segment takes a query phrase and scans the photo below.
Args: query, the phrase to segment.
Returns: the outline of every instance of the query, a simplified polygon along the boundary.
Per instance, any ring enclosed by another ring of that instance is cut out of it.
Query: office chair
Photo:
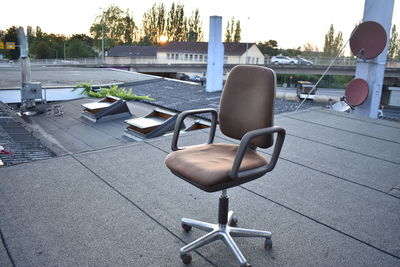
[[[189,264],[192,258],[189,252],[221,238],[233,253],[242,266],[251,266],[244,257],[234,241],[231,237],[262,237],[266,248],[272,248],[271,232],[240,228],[235,227],[238,218],[228,208],[228,200],[227,189],[253,180],[262,176],[274,168],[278,159],[285,137],[285,129],[273,125],[273,117],[276,79],[273,70],[258,66],[241,65],[233,68],[228,77],[221,97],[219,117],[220,130],[224,135],[241,141],[239,145],[231,144],[213,143],[215,134],[218,114],[216,110],[209,108],[185,111],[178,116],[172,140],[172,152],[165,158],[165,163],[172,173],[195,186],[207,192],[213,192],[222,190],[219,200],[218,224],[212,224],[186,218],[182,218],[182,228],[187,232],[194,227],[209,233],[180,249],[180,255],[183,263]],[[211,112],[211,127],[207,144],[184,147],[178,147],[178,141],[181,125],[186,116]],[[265,158],[256,152],[256,148],[270,148],[274,143],[273,133],[277,133],[276,142],[269,164]]]

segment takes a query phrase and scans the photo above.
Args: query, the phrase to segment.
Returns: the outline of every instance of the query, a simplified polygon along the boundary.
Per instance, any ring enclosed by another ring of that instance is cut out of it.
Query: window
[[[189,60],[188,59],[188,54],[185,54],[185,61]]]
[[[196,55],[198,54],[194,55],[194,61],[198,61],[198,55]]]
[[[179,54],[175,54],[175,59],[178,60],[179,58]]]
[[[203,55],[199,55],[199,61],[203,61]]]
[[[170,59],[170,55],[171,54],[167,53],[167,59]]]
[[[193,61],[193,54],[190,54],[189,56],[189,60],[192,61]]]

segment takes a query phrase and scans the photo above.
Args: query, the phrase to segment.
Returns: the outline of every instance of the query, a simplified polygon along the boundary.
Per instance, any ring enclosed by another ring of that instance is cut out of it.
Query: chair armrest
[[[218,114],[216,110],[212,108],[203,108],[205,109],[200,109],[183,111],[183,112],[179,114],[177,119],[176,122],[173,134],[172,142],[171,147],[172,151],[180,150],[185,148],[182,148],[178,147],[178,140],[182,124],[185,118],[190,115],[206,113],[211,113],[212,116],[210,132],[209,137],[207,144],[209,144],[213,143],[215,135],[218,116]]]
[[[244,135],[241,141],[233,163],[232,168],[230,172],[230,177],[233,179],[244,178],[262,173],[264,174],[272,170],[275,166],[279,157],[280,153],[285,137],[285,129],[278,126],[272,126],[274,127],[265,128],[254,130],[249,132]],[[276,140],[272,156],[269,163],[265,166],[252,170],[245,171],[239,172],[240,166],[246,151],[250,146],[250,141],[256,137],[262,135],[269,135],[274,133],[278,133]]]

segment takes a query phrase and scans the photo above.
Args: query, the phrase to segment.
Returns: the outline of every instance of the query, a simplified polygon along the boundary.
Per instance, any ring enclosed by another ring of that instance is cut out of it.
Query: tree
[[[240,42],[241,38],[241,31],[240,22],[241,21],[237,20],[235,25],[235,29],[233,38],[233,42]]]
[[[307,43],[303,45],[301,49],[303,57],[304,56],[314,56],[318,54],[319,54],[319,50],[317,46],[310,43]]]
[[[51,58],[55,58],[54,53],[54,52],[50,46],[48,45],[46,41],[41,40],[37,43],[35,51],[36,58],[42,59]]]
[[[199,10],[197,8],[193,13],[192,11],[192,15],[188,20],[188,41],[195,41],[193,42],[202,41],[203,39],[203,37],[202,22],[200,18]]]
[[[334,57],[338,54],[343,45],[343,35],[341,31],[340,30],[336,37],[335,32],[333,24],[331,24],[329,29],[326,35],[325,34],[325,39],[323,51],[324,56]]]
[[[232,17],[230,21],[227,22],[227,24],[225,36],[225,42],[240,42],[241,38],[241,34],[240,21],[238,20],[235,21],[234,17]]]
[[[167,35],[169,41],[178,41],[180,42],[187,41],[188,37],[188,30],[187,19],[184,14],[184,5],[182,4],[178,4],[172,3],[172,5],[170,11],[168,12],[167,25],[166,31]]]
[[[20,44],[18,38],[18,27],[14,26],[9,27],[4,34],[2,42],[14,42],[16,46],[16,49],[10,50],[4,50],[4,54],[6,58],[13,60],[15,60],[19,58],[20,56],[20,51],[17,46],[18,45]]]
[[[119,7],[114,5],[110,5],[107,10],[98,15],[90,28],[91,35],[95,40],[98,46],[100,47],[100,41],[102,38],[102,33],[103,29],[105,38],[110,41],[105,43],[105,48],[108,49],[117,44],[132,43],[134,39],[135,41],[137,28],[135,22],[130,14],[129,9],[124,10]]]
[[[392,28],[390,40],[388,53],[388,57],[389,59],[393,59],[397,56],[400,57],[400,40],[398,36],[398,32],[397,31],[395,23]]]
[[[270,56],[274,56],[278,54],[278,44],[276,40],[268,40],[270,41],[266,41],[257,43],[258,48],[260,49],[263,54],[266,54]]]
[[[93,57],[96,55],[89,43],[86,41],[78,39],[70,39],[67,44],[66,47],[66,56],[67,54],[69,58],[76,58]]]
[[[142,35],[140,39],[141,43],[150,45],[153,44],[158,44],[160,36],[164,36],[166,33],[166,10],[164,4],[155,4],[148,10],[144,13],[142,21]]]

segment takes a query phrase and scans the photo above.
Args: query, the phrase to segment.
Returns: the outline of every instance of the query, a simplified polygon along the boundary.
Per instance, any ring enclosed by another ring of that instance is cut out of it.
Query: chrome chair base
[[[233,253],[238,261],[240,262],[240,266],[251,266],[247,261],[234,241],[232,237],[258,237],[265,238],[265,247],[268,248],[272,247],[271,232],[249,229],[234,227],[229,225],[236,224],[235,220],[236,220],[233,216],[233,212],[229,210],[228,217],[228,224],[213,224],[195,220],[184,218],[182,220],[182,226],[185,231],[190,231],[192,227],[208,232],[207,234],[180,249],[181,258],[186,264],[191,262],[191,256],[188,256],[188,252],[201,247],[216,240],[223,240],[224,242]]]

